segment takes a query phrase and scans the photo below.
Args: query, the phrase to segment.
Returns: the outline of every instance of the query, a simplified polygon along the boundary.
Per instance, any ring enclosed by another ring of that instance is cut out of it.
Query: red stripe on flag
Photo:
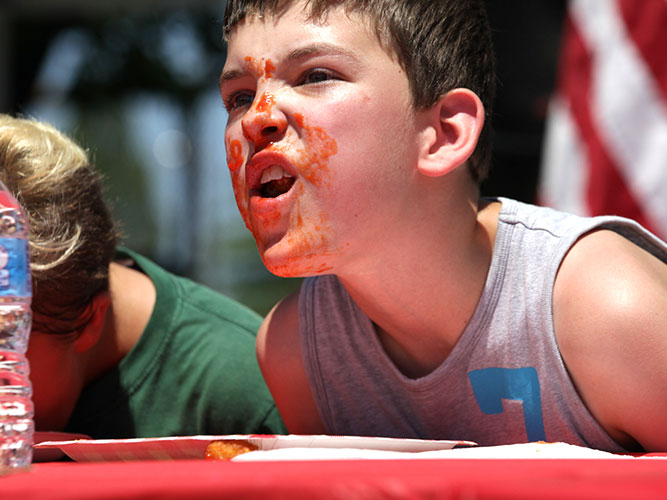
[[[620,215],[634,219],[651,231],[650,224],[619,173],[619,169],[607,152],[592,119],[593,114],[591,110],[592,55],[586,46],[576,27],[569,12],[565,18],[564,35],[564,42],[559,63],[559,89],[568,103],[579,133],[589,169],[588,184],[586,188],[588,207],[591,215]]]
[[[662,98],[667,100],[667,0],[619,0],[620,11],[630,37],[635,45],[662,93]]]

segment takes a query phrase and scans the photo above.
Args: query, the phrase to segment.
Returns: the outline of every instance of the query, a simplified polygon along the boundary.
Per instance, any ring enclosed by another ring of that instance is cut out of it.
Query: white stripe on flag
[[[573,19],[593,56],[592,65],[592,118],[608,153],[614,160],[631,192],[651,221],[658,225],[658,230],[663,236],[667,234],[667,106],[657,85],[627,32],[616,1],[604,0],[574,0],[571,4]]]
[[[549,106],[549,119],[546,125],[545,136],[544,161],[542,167],[542,174],[539,197],[541,203],[558,208],[562,210],[581,215],[588,215],[585,190],[588,183],[588,171],[576,127],[566,102],[559,96],[555,96]]]

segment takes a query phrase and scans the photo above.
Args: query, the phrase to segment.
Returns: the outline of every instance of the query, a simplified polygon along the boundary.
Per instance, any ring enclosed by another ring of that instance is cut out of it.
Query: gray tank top
[[[454,349],[440,366],[424,377],[413,379],[404,376],[385,353],[368,318],[356,305],[335,276],[331,275],[305,279],[300,293],[299,318],[303,360],[318,410],[328,433],[342,435],[363,435],[414,438],[470,440],[486,446],[535,441],[557,441],[615,452],[625,451],[601,427],[583,404],[566,370],[555,339],[551,306],[553,286],[558,268],[567,251],[581,235],[595,228],[613,229],[667,263],[667,245],[633,221],[616,217],[584,218],[499,197],[502,204],[492,262],[478,307]]]

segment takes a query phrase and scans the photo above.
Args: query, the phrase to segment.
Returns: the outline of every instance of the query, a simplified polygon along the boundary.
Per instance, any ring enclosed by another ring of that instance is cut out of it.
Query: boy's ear
[[[100,340],[105,324],[106,313],[110,302],[109,292],[98,292],[92,299],[91,307],[93,311],[92,316],[90,320],[73,344],[75,352],[80,353],[87,351],[95,345]]]
[[[426,122],[423,132],[417,169],[424,175],[434,177],[443,175],[453,170],[466,161],[474,151],[484,123],[484,107],[478,96],[470,90],[465,88],[458,88],[450,91],[433,106],[427,110],[423,111]]]

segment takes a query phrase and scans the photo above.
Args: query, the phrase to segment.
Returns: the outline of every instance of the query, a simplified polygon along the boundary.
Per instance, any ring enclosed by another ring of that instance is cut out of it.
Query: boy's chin
[[[262,260],[267,270],[278,277],[289,278],[298,278],[328,274],[332,271],[332,266],[328,263],[326,258],[314,255],[272,255],[271,252],[265,252],[262,256]]]

